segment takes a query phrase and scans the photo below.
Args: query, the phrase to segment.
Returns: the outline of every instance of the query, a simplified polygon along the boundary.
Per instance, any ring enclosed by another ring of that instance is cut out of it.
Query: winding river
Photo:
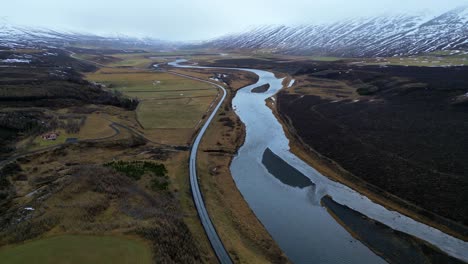
[[[255,214],[291,261],[298,263],[385,263],[384,259],[377,255],[365,245],[352,237],[348,231],[333,218],[321,203],[322,198],[327,195],[337,203],[348,207],[395,230],[420,238],[437,247],[451,256],[468,262],[468,243],[453,237],[427,225],[418,222],[395,211],[391,211],[344,185],[327,178],[290,152],[289,143],[281,125],[272,112],[265,104],[265,100],[273,96],[282,88],[282,79],[277,79],[272,72],[253,69],[219,68],[249,71],[259,76],[259,81],[238,91],[233,101],[233,107],[246,128],[245,142],[232,162],[230,169],[237,186]],[[269,82],[270,87],[265,93],[251,93],[252,89]],[[197,66],[179,65],[186,60],[178,60],[168,64],[175,67],[200,68],[211,68]],[[285,166],[278,166],[283,162]]]

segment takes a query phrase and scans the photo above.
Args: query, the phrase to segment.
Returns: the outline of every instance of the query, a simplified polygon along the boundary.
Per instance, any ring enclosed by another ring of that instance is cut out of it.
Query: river
[[[450,255],[468,262],[468,243],[455,238],[436,229],[416,221],[397,212],[388,210],[348,187],[324,176],[290,152],[288,139],[285,135],[283,128],[270,109],[265,105],[265,100],[273,96],[282,88],[282,79],[277,79],[272,72],[254,69],[234,69],[248,71],[259,75],[258,83],[243,88],[238,91],[232,102],[234,110],[246,127],[246,139],[231,163],[231,173],[239,190],[255,214],[288,257],[295,263],[386,263],[383,259],[358,240],[354,239],[346,229],[335,220],[321,204],[321,199],[327,194],[337,203],[348,207],[395,230],[417,237],[430,243]],[[252,89],[269,82],[270,87],[265,93],[251,93]],[[209,67],[179,65],[186,60],[178,60],[170,66],[194,68],[211,68]],[[284,162],[284,166],[273,166]],[[306,177],[306,179],[291,180],[297,178]],[[271,162],[275,157],[280,161]],[[232,70],[234,68],[219,68]]]

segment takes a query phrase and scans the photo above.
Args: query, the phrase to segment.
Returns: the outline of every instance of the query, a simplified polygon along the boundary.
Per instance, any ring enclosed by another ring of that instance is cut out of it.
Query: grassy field
[[[148,67],[155,61],[147,57],[151,55],[147,53],[140,53],[134,54],[116,54],[111,56],[120,60],[120,61],[109,63],[108,66],[117,67],[123,67],[121,66],[130,67]]]
[[[213,97],[206,97],[194,98],[186,97],[181,99],[149,100],[143,101],[137,112],[138,118],[144,128],[194,128],[200,121],[205,112],[207,112],[208,107],[213,100]]]
[[[88,115],[84,124],[77,136],[80,139],[95,139],[107,137],[112,136],[115,132],[110,126],[111,122],[106,119],[98,114],[92,114]]]
[[[23,263],[50,264],[65,264],[98,263],[102,264],[147,263],[151,263],[151,248],[144,242],[133,239],[129,239],[121,237],[105,236],[67,235],[58,236],[31,241],[17,246],[10,246],[0,249],[0,258],[2,263],[17,264]]]
[[[143,91],[173,90],[190,89],[196,90],[197,89],[210,88],[211,86],[207,84],[172,75],[171,74],[156,72],[149,72],[132,70],[112,69],[105,68],[94,73],[87,75],[88,79],[110,85],[114,88],[122,92]]]
[[[295,93],[303,95],[316,95],[333,100],[358,99],[359,95],[354,88],[342,81],[306,76],[295,76],[295,85],[291,88],[289,90],[290,93]]]
[[[397,57],[383,58],[371,59],[367,60],[367,64],[380,65],[390,65],[413,66],[442,67],[457,66],[468,66],[468,55],[466,52],[448,51],[439,51],[430,53],[412,56],[406,57]]]
[[[91,140],[109,137],[116,133],[110,126],[111,122],[106,119],[102,116],[98,114],[91,114],[86,116],[86,120],[78,133],[68,133],[63,129],[59,129],[53,130],[59,132],[59,135],[56,140],[47,140],[43,139],[41,135],[37,136],[32,142],[29,148],[30,150],[37,149],[57,145],[65,143],[68,138],[76,138],[79,140]]]
[[[56,140],[48,140],[42,139],[42,137],[41,136],[37,136],[33,141],[31,147],[31,149],[41,148],[45,147],[52,146],[60,144],[65,143],[66,139],[70,137],[76,137],[76,134],[68,134],[62,129],[58,129],[57,132],[60,133]]]
[[[137,117],[139,122],[145,129],[188,128],[194,128],[202,118],[215,98],[218,92],[216,88],[208,84],[191,80],[181,77],[166,73],[142,72],[132,71],[130,72],[104,69],[88,75],[88,79],[106,84],[113,89],[121,92],[130,97],[135,97],[140,99],[140,105],[137,110]]]

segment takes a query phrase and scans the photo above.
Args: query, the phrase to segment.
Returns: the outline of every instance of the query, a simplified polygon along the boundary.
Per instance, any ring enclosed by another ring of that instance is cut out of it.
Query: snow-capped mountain
[[[223,49],[261,49],[280,53],[326,55],[331,56],[358,57],[365,57],[405,55],[442,50],[457,49],[468,50],[468,6],[457,8],[445,13],[436,15],[422,14],[413,14],[391,15],[367,18],[347,19],[336,23],[317,25],[289,26],[269,26],[259,27],[243,33],[226,36],[207,42],[202,46]]]
[[[131,48],[136,47],[141,48],[145,47],[158,49],[162,49],[173,46],[172,43],[150,38],[137,38],[125,36],[102,36],[91,34],[61,31],[39,28],[33,28],[14,25],[8,23],[0,20],[0,46],[11,48],[16,47],[29,47],[36,46],[61,47],[75,44],[101,46],[112,48]]]

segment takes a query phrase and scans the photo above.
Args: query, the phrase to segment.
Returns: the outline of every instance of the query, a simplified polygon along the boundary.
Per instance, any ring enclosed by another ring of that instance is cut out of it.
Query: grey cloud
[[[1,4],[0,17],[5,17],[13,23],[103,34],[114,34],[118,33],[142,37],[147,36],[171,40],[198,40],[212,38],[227,33],[239,31],[251,25],[278,24],[295,24],[329,22],[345,17],[368,16],[385,13],[416,12],[427,10],[435,12],[441,12],[457,6],[467,4],[467,0],[353,0],[256,0],[241,0],[231,1],[209,0],[172,0],[168,1],[154,0],[84,0],[77,1],[67,0],[14,0]]]

